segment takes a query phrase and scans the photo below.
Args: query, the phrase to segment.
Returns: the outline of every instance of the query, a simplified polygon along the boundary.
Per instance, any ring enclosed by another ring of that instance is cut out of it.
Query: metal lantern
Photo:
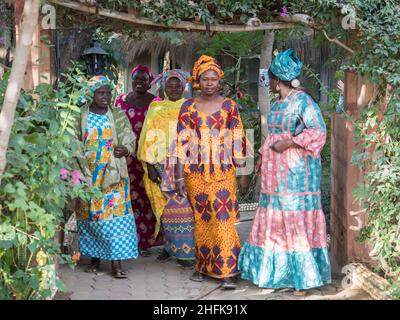
[[[107,57],[109,54],[102,48],[100,44],[97,40],[95,36],[92,36],[91,47],[87,49],[83,52],[83,56],[85,60],[87,68],[88,75],[100,75],[104,73],[107,62]]]

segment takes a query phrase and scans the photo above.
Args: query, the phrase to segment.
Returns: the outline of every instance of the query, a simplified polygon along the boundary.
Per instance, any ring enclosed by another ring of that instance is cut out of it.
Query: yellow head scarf
[[[202,55],[195,63],[193,69],[191,78],[189,78],[188,83],[193,82],[193,89],[199,89],[200,87],[198,83],[201,75],[205,72],[209,70],[211,70],[215,71],[218,75],[220,79],[224,77],[224,73],[218,61],[214,58],[210,56],[204,55]]]

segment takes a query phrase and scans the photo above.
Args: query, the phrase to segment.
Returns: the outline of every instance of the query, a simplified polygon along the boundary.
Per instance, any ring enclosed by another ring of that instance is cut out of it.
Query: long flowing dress
[[[155,101],[150,104],[149,108],[141,134],[138,147],[138,158],[143,162],[143,166],[145,173],[144,178],[145,188],[157,220],[156,233],[158,231],[160,223],[165,241],[164,248],[170,255],[178,259],[185,260],[191,260],[195,259],[194,250],[194,220],[192,207],[186,197],[181,198],[175,194],[175,185],[176,141],[177,137],[176,130],[179,112],[184,99],[173,102],[168,100],[160,101]],[[153,182],[149,179],[146,162],[155,166],[162,179],[160,185]]]
[[[110,184],[105,181],[110,171],[111,162],[116,161],[112,156],[114,143],[111,123],[118,123],[110,120],[111,112],[102,115],[89,112],[85,114],[84,133],[85,156],[90,174],[92,185],[99,188],[105,195],[99,198],[92,197],[89,202],[85,202],[83,210],[77,218],[80,251],[82,255],[108,260],[120,260],[138,257],[138,249],[136,227],[131,205],[129,190],[129,182],[128,177],[117,178],[120,182]],[[103,188],[105,183],[109,184]]]
[[[177,126],[178,130],[178,156],[184,163],[185,185],[194,211],[195,229],[196,270],[211,277],[218,278],[232,277],[238,274],[237,262],[241,247],[240,240],[235,227],[235,223],[239,217],[238,204],[236,193],[236,173],[235,162],[245,158],[244,148],[232,153],[232,144],[239,135],[243,139],[243,128],[238,109],[234,101],[226,98],[222,104],[221,109],[210,116],[196,109],[194,99],[189,99],[182,105]]]
[[[325,217],[321,205],[321,192],[320,188],[321,166],[320,153],[326,141],[326,128],[322,115],[318,106],[309,95],[301,91],[296,91],[284,99],[275,102],[268,117],[268,136],[260,150],[262,157],[261,172],[262,176],[261,195],[259,204],[248,240],[244,245],[239,258],[239,268],[243,279],[251,280],[254,284],[264,288],[293,288],[300,290],[318,287],[331,282],[330,264],[327,249]],[[303,148],[291,148],[281,153],[274,152],[270,147],[276,141],[293,138],[295,143]]]
[[[137,150],[137,146],[134,154],[128,157],[128,168],[130,184],[132,207],[133,207],[139,240],[139,248],[143,250],[147,249],[153,246],[158,246],[163,244],[163,237],[161,231],[155,240],[153,237],[156,223],[156,218],[153,213],[150,202],[146,193],[143,179],[144,171],[141,163],[137,158],[136,154]],[[137,108],[128,104],[126,100],[128,94],[123,94],[116,99],[115,106],[119,107],[124,110],[131,124],[133,131],[139,138],[148,109],[148,106],[141,108]],[[154,100],[161,100],[157,96]]]

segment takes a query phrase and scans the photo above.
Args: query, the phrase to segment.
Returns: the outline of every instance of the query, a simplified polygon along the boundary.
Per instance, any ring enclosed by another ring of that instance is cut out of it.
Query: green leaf
[[[0,249],[2,249],[6,250],[10,248],[14,245],[14,241],[10,240],[0,240]]]
[[[31,287],[35,290],[39,290],[39,281],[40,281],[39,277],[35,274],[33,274],[30,279],[30,283]]]
[[[18,270],[12,275],[16,278],[24,278],[26,275],[26,273],[22,270]]]
[[[8,183],[9,184],[6,184],[3,190],[6,193],[10,193],[12,194],[16,192],[16,190],[12,184]]]
[[[65,286],[63,282],[58,279],[55,282],[57,289],[58,289],[62,292],[66,292],[67,291]]]
[[[39,144],[42,138],[42,136],[38,133],[37,132],[24,136],[24,140],[30,143],[35,144]]]
[[[14,202],[9,203],[9,206],[11,210],[14,210],[18,208],[24,211],[25,209],[26,211],[29,207],[26,202],[25,199],[21,198],[18,198],[13,201]]]

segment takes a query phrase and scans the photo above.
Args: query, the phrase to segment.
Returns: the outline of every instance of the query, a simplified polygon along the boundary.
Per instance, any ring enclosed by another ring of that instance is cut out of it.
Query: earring
[[[280,88],[279,84],[277,84],[276,89],[276,91],[280,91]]]

